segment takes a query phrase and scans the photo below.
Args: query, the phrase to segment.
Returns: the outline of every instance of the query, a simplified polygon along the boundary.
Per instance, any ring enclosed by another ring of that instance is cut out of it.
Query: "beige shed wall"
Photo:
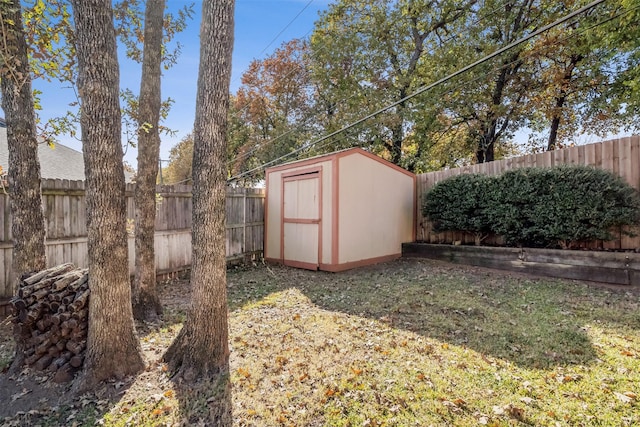
[[[401,254],[401,243],[413,241],[415,188],[413,177],[362,155],[353,154],[339,158],[339,213],[338,248],[340,264],[392,255]]]
[[[313,168],[322,167],[322,213],[320,226],[323,239],[321,263],[331,263],[331,235],[332,219],[331,215],[332,209],[332,191],[333,163],[332,159],[325,160],[314,163],[305,163],[299,166],[267,171],[268,176],[266,200],[266,215],[264,251],[265,258],[274,259],[280,259],[281,250],[282,186],[282,174],[290,175],[297,172],[302,172]]]

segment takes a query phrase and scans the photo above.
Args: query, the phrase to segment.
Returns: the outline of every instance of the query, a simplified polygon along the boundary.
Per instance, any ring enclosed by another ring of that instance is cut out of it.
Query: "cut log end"
[[[75,269],[72,264],[64,264],[41,271],[23,275],[20,281],[18,295],[11,300],[14,338],[23,345],[24,363],[38,370],[47,370],[54,373],[53,381],[61,383],[71,381],[78,370],[82,367],[86,348],[88,317],[88,302],[90,294],[88,286],[88,269]]]

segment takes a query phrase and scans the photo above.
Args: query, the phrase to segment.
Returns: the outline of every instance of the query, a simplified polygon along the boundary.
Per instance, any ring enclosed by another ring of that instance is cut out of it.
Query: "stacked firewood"
[[[24,350],[25,364],[39,370],[48,370],[55,373],[53,381],[64,382],[71,380],[83,363],[87,337],[89,291],[87,269],[78,269],[72,264],[63,264],[39,272],[23,275],[19,284],[18,294],[11,301],[13,309],[14,336]]]

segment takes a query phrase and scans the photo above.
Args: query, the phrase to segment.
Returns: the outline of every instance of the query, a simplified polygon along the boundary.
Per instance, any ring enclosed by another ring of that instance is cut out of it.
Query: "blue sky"
[[[231,91],[235,92],[240,84],[240,77],[252,60],[265,58],[284,42],[296,38],[308,37],[320,12],[328,7],[329,0],[236,0],[235,13],[235,36],[232,69]],[[161,159],[165,160],[169,159],[169,150],[187,134],[191,131],[194,119],[196,87],[199,58],[199,29],[201,17],[201,1],[196,0],[194,8],[196,13],[185,32],[178,34],[177,39],[183,46],[178,62],[174,67],[164,72],[162,84],[162,99],[169,97],[175,101],[167,119],[164,124],[177,132],[175,136],[161,136]],[[46,83],[37,80],[33,86],[42,91],[42,109],[39,113],[43,120],[63,114],[68,110],[68,104],[74,101],[74,90],[58,83]],[[131,88],[136,94],[139,90],[141,65],[125,59],[124,52],[120,50],[119,57],[121,72],[121,88]],[[58,142],[81,151],[81,142],[67,136],[59,136]],[[124,159],[135,167],[137,151],[129,146]],[[167,0],[168,10],[175,10],[192,1]]]

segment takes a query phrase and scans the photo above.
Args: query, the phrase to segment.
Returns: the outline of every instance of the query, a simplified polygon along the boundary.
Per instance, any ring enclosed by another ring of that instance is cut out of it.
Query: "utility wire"
[[[282,35],[291,25],[311,4],[315,0],[310,0],[300,11],[271,41],[257,56],[261,56],[278,38],[281,34]]]
[[[315,114],[305,119],[302,123],[287,131],[269,140],[258,145],[244,153],[240,154],[231,160],[227,161],[228,166],[233,164],[240,160],[250,157],[254,153],[279,140],[291,133],[299,129],[319,114]],[[469,27],[476,25],[491,16],[496,12],[507,6],[512,4],[511,0],[504,3],[489,11],[484,13],[484,15],[477,18],[469,24]],[[439,46],[459,36],[452,34],[451,36],[439,42]],[[239,114],[248,108],[250,104],[246,104],[234,114]],[[355,92],[349,97],[344,100],[347,101],[357,96],[359,92]],[[285,79],[292,75],[294,71],[291,71],[283,77]],[[327,47],[324,44],[319,51],[321,52]],[[306,34],[308,35],[313,29]]]
[[[576,16],[585,12],[602,3],[607,0],[596,0],[577,10],[566,15],[550,24],[546,25],[535,31],[505,46],[482,58],[435,82],[425,86],[399,100],[392,103],[358,120],[316,140],[309,144],[309,146],[316,145],[357,125],[377,116],[382,113],[411,99],[468,71],[529,40],[567,21]],[[233,181],[238,179],[255,171],[261,170],[277,162],[304,150],[307,147],[302,147],[287,154],[270,161],[260,166],[230,178],[228,181]]]
[[[452,88],[446,90],[439,95],[439,97],[449,92],[453,92],[471,83],[481,80],[491,73],[496,72],[504,68],[511,66],[520,61],[528,59],[536,55],[531,54],[521,58],[516,59],[508,63],[495,67],[482,75],[470,80],[464,82]],[[640,8],[640,4],[630,9],[625,10],[593,24],[588,27],[582,28],[578,31],[559,39],[561,41],[565,41],[585,33],[594,28]],[[299,149],[287,154],[281,157],[288,157],[296,153],[296,159],[300,158],[300,154],[305,150],[309,150],[316,145],[316,149],[321,149],[326,146],[332,141],[328,139],[321,144],[317,144],[317,141],[307,144]],[[271,162],[268,162],[260,167],[244,172],[243,175],[248,176],[253,176]],[[333,142],[338,143],[346,139],[346,135],[337,140]],[[351,146],[357,146],[357,144],[353,145]]]
[[[287,30],[297,19],[311,4],[315,0],[309,0],[308,2],[289,23],[285,26],[257,56],[260,56],[267,51],[268,48]],[[309,34],[310,31],[306,33],[303,37]],[[234,82],[240,77],[235,77]]]
[[[498,66],[475,78],[463,82],[440,93],[438,96],[444,95],[447,93],[454,92],[463,87],[480,80],[493,73],[509,67],[519,62],[535,57],[533,53]],[[640,8],[640,4],[631,8],[610,16],[591,25],[580,29],[570,34],[558,39],[559,42],[564,42],[581,35],[595,28]],[[326,143],[321,145],[317,148],[325,147]],[[310,147],[313,144],[309,144]]]
[[[480,80],[493,73],[509,67],[521,61],[535,57],[536,55],[532,53],[523,57],[514,60],[496,67],[477,77],[463,82],[458,85],[448,89],[440,93],[439,96],[443,95],[450,92],[454,92],[463,87]],[[563,42],[581,35],[595,28],[640,8],[640,3],[639,5],[610,16],[587,27],[581,28],[579,30],[558,39],[559,42]],[[325,141],[325,143],[316,148],[324,147],[328,141]]]
[[[252,154],[281,139],[293,132],[300,129],[319,114],[308,116],[301,124],[296,125],[294,128],[274,137],[235,157],[234,159],[227,161],[227,167],[242,159],[249,158]],[[485,13],[484,15],[477,18],[469,24],[469,27],[474,26],[491,16],[496,12],[506,6],[512,4],[510,0]],[[233,113],[236,117],[247,109],[250,105],[249,102],[237,111]],[[442,45],[460,35],[453,34],[438,43]],[[359,95],[355,92],[343,101],[347,101]],[[281,79],[286,79],[292,75],[296,70],[292,70]],[[325,50],[326,45],[322,45],[319,51],[321,52]],[[313,28],[303,36],[303,38],[313,31]]]

